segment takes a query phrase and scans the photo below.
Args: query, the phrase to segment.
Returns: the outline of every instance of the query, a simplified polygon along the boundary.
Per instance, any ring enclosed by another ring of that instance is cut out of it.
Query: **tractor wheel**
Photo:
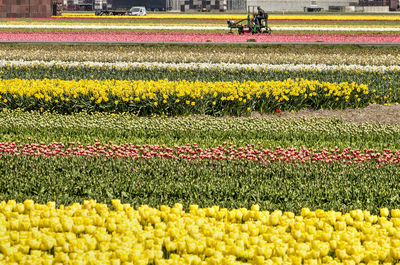
[[[265,33],[269,35],[271,35],[272,31],[272,29],[268,27],[267,26]]]

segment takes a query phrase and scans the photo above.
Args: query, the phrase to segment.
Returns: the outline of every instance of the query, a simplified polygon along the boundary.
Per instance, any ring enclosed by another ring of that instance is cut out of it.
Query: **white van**
[[[129,10],[128,14],[134,16],[145,16],[146,14],[146,8],[144,7],[133,7]]]

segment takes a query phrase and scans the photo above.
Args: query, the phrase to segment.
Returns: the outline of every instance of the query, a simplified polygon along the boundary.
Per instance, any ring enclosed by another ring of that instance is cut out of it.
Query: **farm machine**
[[[227,23],[230,29],[229,33],[233,33],[232,29],[237,29],[239,35],[241,34],[248,33],[257,34],[261,33],[266,34],[271,34],[272,31],[270,27],[268,27],[268,15],[258,6],[248,6],[247,18],[238,21],[228,20]]]

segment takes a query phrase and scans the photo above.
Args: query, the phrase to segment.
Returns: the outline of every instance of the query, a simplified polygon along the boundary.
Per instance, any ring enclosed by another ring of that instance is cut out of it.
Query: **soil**
[[[254,113],[251,115],[257,117],[286,118],[302,118],[304,119],[316,117],[323,118],[337,118],[341,119],[345,122],[352,123],[364,123],[393,124],[400,124],[400,104],[398,105],[385,106],[381,105],[371,105],[365,108],[356,109],[336,110],[301,110],[293,113],[289,112],[282,112],[278,114],[266,114]]]

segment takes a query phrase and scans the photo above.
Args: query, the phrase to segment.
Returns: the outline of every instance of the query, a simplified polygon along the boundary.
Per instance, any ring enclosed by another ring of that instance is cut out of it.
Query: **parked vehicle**
[[[141,7],[137,7],[135,6],[128,10],[127,9],[103,10],[99,10],[95,12],[95,15],[98,16],[109,15],[107,16],[118,15],[124,15],[141,16],[145,16],[146,14],[146,8],[142,6]]]
[[[317,1],[313,0],[309,6],[304,7],[304,12],[319,12],[323,10],[323,8],[322,8],[317,5]]]
[[[129,11],[129,15],[138,16],[145,16],[146,14],[146,8],[144,7],[132,7]]]

